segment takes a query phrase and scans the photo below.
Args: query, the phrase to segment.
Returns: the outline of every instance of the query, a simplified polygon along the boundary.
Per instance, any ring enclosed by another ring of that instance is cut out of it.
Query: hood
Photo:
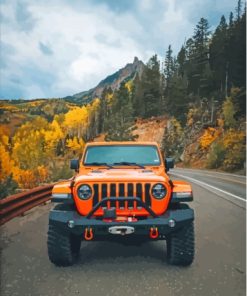
[[[120,168],[122,169],[104,169],[90,170],[90,171],[83,174],[78,175],[75,180],[77,182],[87,182],[85,181],[92,182],[126,182],[124,181],[133,182],[139,182],[143,181],[154,182],[163,182],[167,181],[167,179],[163,174],[162,176],[160,170],[140,169],[124,169]]]

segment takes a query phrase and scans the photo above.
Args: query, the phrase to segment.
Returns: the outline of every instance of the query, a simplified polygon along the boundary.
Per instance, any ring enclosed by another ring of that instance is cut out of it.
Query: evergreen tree
[[[134,116],[137,117],[144,117],[145,111],[145,107],[143,99],[143,83],[138,73],[137,73],[135,77],[133,82],[134,86],[133,93],[133,108]]]
[[[179,52],[177,57],[178,69],[178,75],[182,77],[183,77],[185,73],[185,69],[186,55],[186,51],[184,46],[183,45]]]
[[[185,123],[186,119],[186,114],[188,110],[189,106],[189,98],[187,94],[187,81],[186,76],[182,77],[178,75],[174,75],[171,79],[169,92],[169,96],[167,98],[166,96],[167,111],[169,114],[177,118],[180,122]]]
[[[236,9],[236,13],[237,21],[239,21],[241,17],[242,13],[242,2],[243,1],[239,0],[238,1]]]
[[[234,13],[230,12],[229,19],[229,27],[231,28],[233,25],[233,20],[234,16],[233,18],[233,14]]]
[[[194,42],[192,38],[190,38],[186,41],[185,48],[185,61],[184,70],[188,80],[188,87],[187,89],[189,93],[193,92],[193,77],[195,70],[194,55],[195,49]]]
[[[221,19],[220,23],[216,29],[214,33],[211,41],[210,50],[210,65],[213,72],[213,85],[214,89],[218,91],[218,92],[222,95],[218,96],[223,98],[227,93],[227,85],[228,67],[228,63],[226,51],[227,41],[228,36],[227,33],[228,27],[224,16],[222,16]],[[225,95],[222,94],[224,93]]]
[[[233,87],[245,88],[246,78],[246,14],[245,11],[238,21],[235,21],[228,31],[227,50],[227,58],[229,63],[228,66],[228,82],[228,86],[229,90]],[[241,108],[244,108],[244,100],[246,99],[242,98]]]
[[[148,118],[153,116],[157,116],[161,114],[162,110],[161,108],[162,104],[161,88],[161,84],[160,65],[156,55],[152,56],[154,57],[151,57],[146,66],[143,72],[142,78],[143,88],[143,94],[144,114],[144,118]]]
[[[205,93],[201,93],[201,89],[204,88],[205,84],[206,83],[204,78],[203,77],[203,73],[206,67],[206,66],[209,62],[209,36],[210,34],[209,29],[209,25],[207,20],[203,18],[201,18],[196,27],[193,37],[194,45],[193,60],[195,66],[195,70],[192,76],[192,90],[199,95],[203,95]]]
[[[106,138],[107,141],[124,141],[133,140],[137,137],[132,135],[132,133],[135,127],[134,126],[133,107],[130,94],[126,86],[125,87],[125,82],[122,82],[119,89],[115,93],[115,99],[112,107],[112,111],[109,117],[107,127],[108,125],[108,132]]]
[[[98,130],[99,133],[104,133],[106,130],[106,123],[109,113],[109,108],[107,100],[107,96],[111,94],[113,92],[111,88],[109,88],[105,87],[102,93],[100,103],[99,109]]]
[[[166,81],[166,84],[169,85],[170,80],[172,76],[174,73],[174,61],[173,59],[171,46],[170,44],[166,53],[165,62],[165,64],[164,73]]]

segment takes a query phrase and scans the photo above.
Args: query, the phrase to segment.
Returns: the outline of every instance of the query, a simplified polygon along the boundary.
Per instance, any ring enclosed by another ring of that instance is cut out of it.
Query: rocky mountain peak
[[[65,98],[74,101],[78,103],[88,103],[92,101],[95,97],[101,97],[101,95],[105,87],[109,87],[113,90],[118,89],[122,81],[127,81],[134,78],[137,73],[140,75],[142,74],[144,67],[144,65],[142,61],[137,58],[139,57],[134,57],[133,63],[129,63],[119,70],[111,75],[107,76],[106,78],[99,82],[99,84],[95,87],[87,91],[81,92],[72,96],[69,96]]]

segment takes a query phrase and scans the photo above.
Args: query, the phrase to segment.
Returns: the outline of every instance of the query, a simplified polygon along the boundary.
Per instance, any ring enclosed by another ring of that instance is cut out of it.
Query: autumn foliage
[[[209,128],[205,129],[203,134],[201,138],[200,139],[200,147],[205,150],[209,148],[214,141],[220,136],[222,130],[211,127],[207,127]]]
[[[2,125],[0,129],[0,183],[4,186],[9,186],[9,181],[16,183],[21,188],[27,189],[56,180],[55,176],[67,177],[71,174],[65,167],[69,158],[74,157],[78,157],[82,152],[85,145],[85,141],[97,132],[93,127],[93,123],[97,121],[99,105],[99,100],[95,99],[93,103],[82,107],[74,106],[69,108],[65,114],[61,113],[53,116],[51,122],[40,116],[35,116],[31,119],[27,119],[21,126],[15,129],[15,133],[10,138],[10,131]],[[39,100],[36,104],[32,101],[32,107],[40,106]],[[52,114],[51,109],[48,114]],[[44,105],[43,109],[47,111]]]

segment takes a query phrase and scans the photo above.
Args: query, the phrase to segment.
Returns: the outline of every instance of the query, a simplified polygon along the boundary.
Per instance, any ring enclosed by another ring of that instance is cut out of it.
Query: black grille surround
[[[137,197],[141,199],[148,207],[151,207],[151,198],[150,193],[151,183],[111,183],[109,184],[103,183],[92,184],[94,193],[93,198],[93,206],[95,206],[98,202],[104,198],[111,197],[116,197],[116,199],[119,197]],[[116,207],[118,209],[131,209],[138,208],[135,201],[120,201],[116,203],[110,201],[108,206],[112,207]]]

